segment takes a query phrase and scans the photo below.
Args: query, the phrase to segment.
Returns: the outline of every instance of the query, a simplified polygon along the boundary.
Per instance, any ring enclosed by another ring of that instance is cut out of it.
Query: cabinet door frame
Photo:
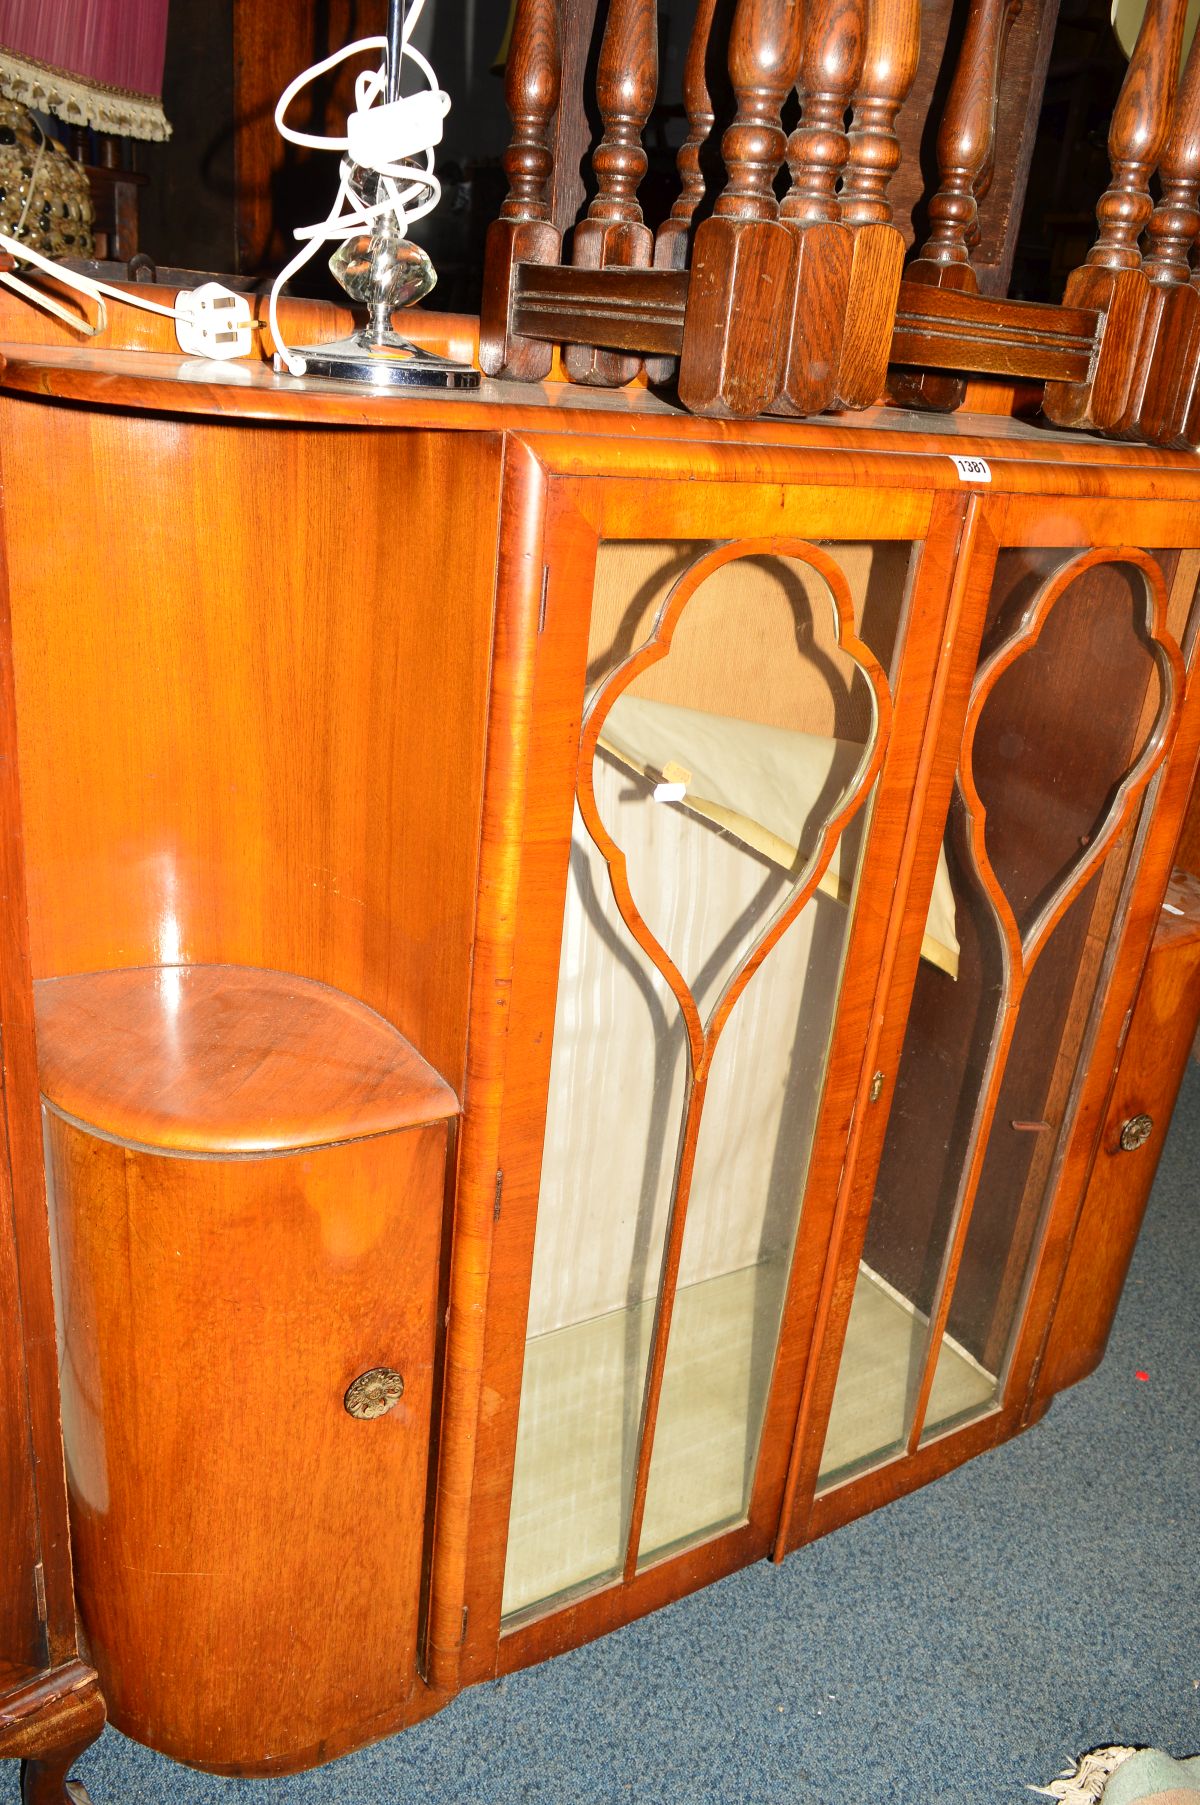
[[[1200,631],[1200,609],[1192,604],[1183,645],[1187,675],[1169,753],[1148,786],[1080,1049],[1067,1107],[1068,1124],[1053,1161],[999,1400],[988,1410],[907,1452],[891,1453],[842,1483],[817,1491],[819,1467],[858,1264],[863,1248],[916,970],[916,957],[899,960],[879,1057],[891,1074],[883,1100],[847,1169],[841,1198],[842,1228],[831,1247],[820,1307],[825,1313],[820,1358],[810,1363],[776,1557],[927,1482],[1037,1420],[1050,1400],[1037,1386],[1038,1374],[1128,1020],[1166,885],[1200,747],[1200,679],[1196,649]],[[1000,495],[982,501],[982,526],[999,550],[1021,547],[1118,550],[1130,544],[1130,501],[1051,494]],[[937,846],[941,840],[982,627],[982,614],[967,610],[967,625],[956,648],[955,698],[944,717],[937,759],[942,781],[930,791],[906,914],[909,919],[928,898]],[[1137,546],[1192,554],[1198,542],[1194,511],[1180,503],[1137,501]],[[1177,565],[1171,597],[1194,596],[1200,555]],[[975,611],[987,606],[989,583],[973,582]]]
[[[15,1568],[0,1575],[6,1592],[4,1633],[0,1640],[0,1759],[21,1758],[53,1770],[86,1747],[102,1730],[105,1713],[95,1674],[80,1658],[77,1641],[59,1399],[58,1363],[38,1084],[6,557],[0,546],[0,1093],[0,1302],[11,1355],[10,1413],[0,1414],[0,1468],[4,1489],[0,1507],[10,1513],[23,1550]]]
[[[3,1427],[25,1445],[14,1456],[14,1468],[26,1468],[31,1539],[40,1571],[21,1574],[29,1609],[31,1666],[48,1668],[77,1660],[77,1645],[58,1387],[58,1371],[32,989],[6,560],[0,552],[0,898],[0,1086],[3,1094],[0,1121],[0,1235],[12,1242],[19,1338],[18,1363],[23,1370],[24,1419]]]
[[[461,1642],[457,1674],[461,1683],[520,1666],[599,1633],[768,1553],[774,1541],[838,1180],[877,1017],[884,945],[894,914],[892,876],[906,842],[937,673],[943,662],[952,579],[969,499],[955,484],[913,486],[913,460],[877,458],[866,481],[862,460],[841,456],[684,447],[673,457],[661,447],[614,449],[573,440],[559,447],[535,442],[537,462],[507,499],[521,519],[501,535],[510,559],[498,591],[496,684],[490,731],[497,753],[514,748],[506,826],[520,837],[505,916],[508,943],[504,1022],[488,1057],[489,1134],[472,1133],[473,1080],[469,1077],[457,1217],[463,1226],[464,1176],[473,1186],[476,1218],[488,1202],[486,1307],[482,1310],[479,1393],[469,1508],[465,1515]],[[636,1577],[533,1608],[502,1634],[500,1612],[571,825],[584,695],[584,670],[597,546],[602,538],[713,543],[713,519],[721,519],[721,540],[785,538],[920,542],[896,657],[893,724],[882,767],[847,954],[749,1514],[746,1522],[638,1570]],[[437,1612],[441,1548],[435,1540],[430,1677],[450,1683],[448,1640],[456,1628],[452,1609]],[[522,442],[516,460],[533,455]]]

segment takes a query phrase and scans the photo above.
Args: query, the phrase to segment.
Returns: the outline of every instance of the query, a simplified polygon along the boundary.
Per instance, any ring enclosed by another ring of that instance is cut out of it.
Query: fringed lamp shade
[[[35,110],[49,112],[69,124],[94,127],[98,131],[148,139],[165,139],[171,131],[161,106],[168,0],[0,0],[0,93]]]

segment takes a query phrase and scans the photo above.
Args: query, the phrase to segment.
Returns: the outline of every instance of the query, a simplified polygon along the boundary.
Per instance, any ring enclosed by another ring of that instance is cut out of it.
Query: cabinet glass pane
[[[749,1498],[842,970],[852,912],[845,905],[818,893],[802,912],[741,997],[717,1046],[700,1134],[640,1545],[643,1560],[746,1514]]]
[[[926,1438],[996,1405],[1058,1155],[1071,1122],[1076,1075],[1144,796],[1143,780],[1169,680],[1155,643],[1146,579],[1133,564],[1107,562],[1072,573],[1073,553],[1023,550],[1001,553],[945,844],[960,948],[957,976],[921,962],[821,1466],[826,1486],[906,1445],[923,1402],[931,1335],[944,1314],[923,1421]],[[1159,561],[1169,585],[1174,555]]]
[[[664,643],[657,615],[674,579],[697,563],[704,546],[636,543],[600,547],[590,644],[589,695],[597,725],[590,783],[576,811],[561,959],[504,1598],[506,1615],[618,1573],[625,1563],[654,1336],[694,1071],[696,1037],[803,883],[828,816],[855,811],[821,884],[732,1006],[715,1045],[698,1137],[640,1544],[643,1556],[743,1516],[754,1466],[870,803],[869,756],[876,739],[873,685],[840,640],[858,635],[889,664],[908,585],[910,545],[832,547],[849,620],[840,630],[827,583],[800,558],[740,558],[711,572],[671,623],[667,652],[624,670],[630,655]]]

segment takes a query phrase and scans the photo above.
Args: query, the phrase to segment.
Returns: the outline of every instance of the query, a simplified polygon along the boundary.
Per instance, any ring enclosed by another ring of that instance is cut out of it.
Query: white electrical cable
[[[426,57],[409,42],[425,0],[413,0],[405,21],[400,59],[412,62],[426,80],[426,94],[437,98],[433,109],[420,105],[425,94],[400,100],[387,109],[395,119],[390,155],[387,147],[388,129],[380,129],[373,153],[362,150],[363,142],[370,136],[362,124],[387,90],[386,55],[378,70],[359,73],[355,83],[356,113],[343,137],[323,137],[297,131],[283,123],[290,103],[310,82],[351,57],[372,50],[387,50],[387,41],[382,35],[358,40],[302,72],[284,91],[275,110],[275,125],[284,139],[303,148],[349,151],[351,124],[357,124],[356,149],[366,162],[342,157],[338,191],[330,214],[319,223],[294,231],[302,247],[276,277],[270,294],[268,320],[279,359],[292,375],[303,375],[305,362],[285,345],[278,323],[277,304],[281,290],[326,243],[341,242],[372,231],[377,221],[392,213],[400,233],[435,208],[442,189],[433,171],[434,147],[441,139],[440,123],[451,105]],[[376,199],[370,203],[360,191],[363,172],[378,176]],[[419,124],[420,142],[413,144],[413,121]],[[423,168],[408,159],[424,157]]]
[[[84,317],[74,314],[57,299],[44,293],[11,272],[0,272],[0,283],[30,302],[55,316],[72,329],[86,336],[94,336],[103,330],[107,323],[107,309],[102,296],[96,296],[98,315],[94,325]]]
[[[0,272],[0,283],[86,336],[95,336],[107,323],[105,296],[174,320],[177,343],[183,352],[210,360],[224,361],[251,354],[255,326],[247,298],[214,281],[178,293],[174,306],[156,302],[134,289],[124,289],[63,266],[18,239],[0,232],[0,249],[54,277],[57,281],[96,302],[98,313],[95,323],[72,312],[57,299],[10,272]]]
[[[0,281],[54,314],[78,331],[90,335],[102,329],[106,319],[103,300],[106,296],[173,318],[180,318],[178,307],[167,306],[65,267],[22,241],[0,232],[0,248],[16,258],[49,274],[67,286],[96,301],[101,309],[101,316],[95,325],[72,314],[58,302],[8,273],[0,273]]]

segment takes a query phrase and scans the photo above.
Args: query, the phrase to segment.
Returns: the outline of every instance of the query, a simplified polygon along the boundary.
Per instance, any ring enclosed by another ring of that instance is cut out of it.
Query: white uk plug
[[[210,359],[225,360],[249,355],[252,347],[254,324],[248,299],[227,289],[217,282],[209,282],[194,290],[179,291],[176,301],[176,335],[180,349],[186,353]]]

